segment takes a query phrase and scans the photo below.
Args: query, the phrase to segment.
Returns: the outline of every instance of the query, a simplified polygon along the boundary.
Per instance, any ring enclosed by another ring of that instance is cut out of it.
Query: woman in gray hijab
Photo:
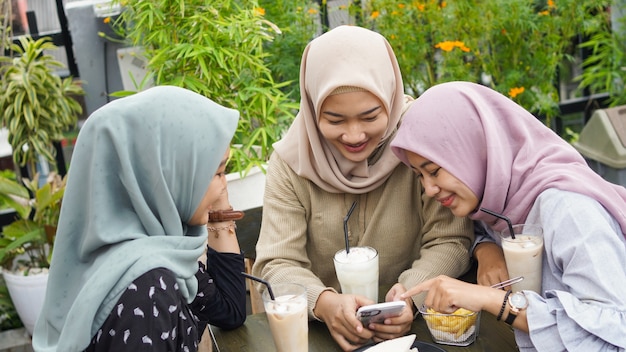
[[[244,270],[243,257],[236,239],[234,221],[219,216],[229,207],[224,170],[230,142],[237,125],[238,112],[221,106],[202,96],[182,88],[160,86],[111,102],[93,113],[80,131],[72,159],[67,186],[63,201],[44,305],[33,334],[33,346],[36,351],[123,351],[132,350],[169,351],[196,351],[199,338],[198,325],[210,323],[230,328],[241,325],[245,319],[245,284],[240,272]],[[208,234],[207,268],[197,260],[203,254]],[[212,221],[207,227],[209,212],[213,213]]]

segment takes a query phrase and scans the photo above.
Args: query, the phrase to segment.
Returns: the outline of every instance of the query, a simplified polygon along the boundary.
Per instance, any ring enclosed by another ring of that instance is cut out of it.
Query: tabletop
[[[436,345],[446,351],[473,351],[496,352],[518,351],[512,328],[504,323],[496,321],[494,316],[486,312],[482,312],[479,333],[475,342],[468,346],[462,347],[435,344],[432,340],[424,319],[420,315],[413,323],[411,333],[416,334],[416,340]],[[224,330],[213,326],[211,327],[216,347],[214,352],[226,352],[235,351],[240,352],[257,351],[261,352],[276,351],[265,312],[248,316],[244,325],[236,329],[230,330]],[[309,352],[329,352],[341,350],[331,336],[325,324],[317,321],[309,321]]]

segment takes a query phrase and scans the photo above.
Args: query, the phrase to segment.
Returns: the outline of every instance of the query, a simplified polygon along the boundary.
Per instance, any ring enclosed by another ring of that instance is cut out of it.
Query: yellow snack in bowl
[[[458,309],[452,313],[441,313],[431,308],[428,308],[424,305],[420,305],[419,311],[427,324],[433,340],[437,343],[458,346],[467,346],[475,341],[480,327],[480,311],[475,312],[462,308]]]
[[[424,319],[428,322],[430,329],[436,330],[453,334],[455,337],[459,337],[465,333],[476,321],[477,315],[473,312],[463,308],[460,308],[451,314],[447,314],[438,312],[431,308],[426,309],[427,314],[423,314]]]

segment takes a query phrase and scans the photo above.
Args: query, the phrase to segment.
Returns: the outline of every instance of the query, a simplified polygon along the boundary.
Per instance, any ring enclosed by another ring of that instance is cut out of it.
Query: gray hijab
[[[206,227],[185,225],[199,205],[234,133],[239,115],[237,111],[223,107],[200,95],[179,87],[160,86],[109,103],[93,113],[85,123],[78,136],[62,206],[43,309],[34,329],[33,346],[36,351],[83,351],[124,291],[133,280],[152,269],[163,266],[175,273],[180,290],[189,302],[196,296],[197,282],[194,275],[198,268],[197,260],[203,251],[207,233]]]

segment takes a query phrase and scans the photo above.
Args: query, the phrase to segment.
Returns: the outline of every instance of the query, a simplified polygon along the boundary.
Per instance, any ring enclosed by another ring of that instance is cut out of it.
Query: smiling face
[[[360,162],[368,158],[379,144],[387,128],[389,117],[380,100],[370,92],[359,91],[333,95],[327,97],[322,105],[318,124],[323,137],[330,143],[347,159],[354,162]]]
[[[462,182],[440,166],[428,160],[417,154],[407,151],[406,154],[412,170],[419,175],[427,196],[434,198],[444,206],[449,208],[455,216],[462,217],[467,216],[477,208],[479,204],[479,200],[475,194]]]

